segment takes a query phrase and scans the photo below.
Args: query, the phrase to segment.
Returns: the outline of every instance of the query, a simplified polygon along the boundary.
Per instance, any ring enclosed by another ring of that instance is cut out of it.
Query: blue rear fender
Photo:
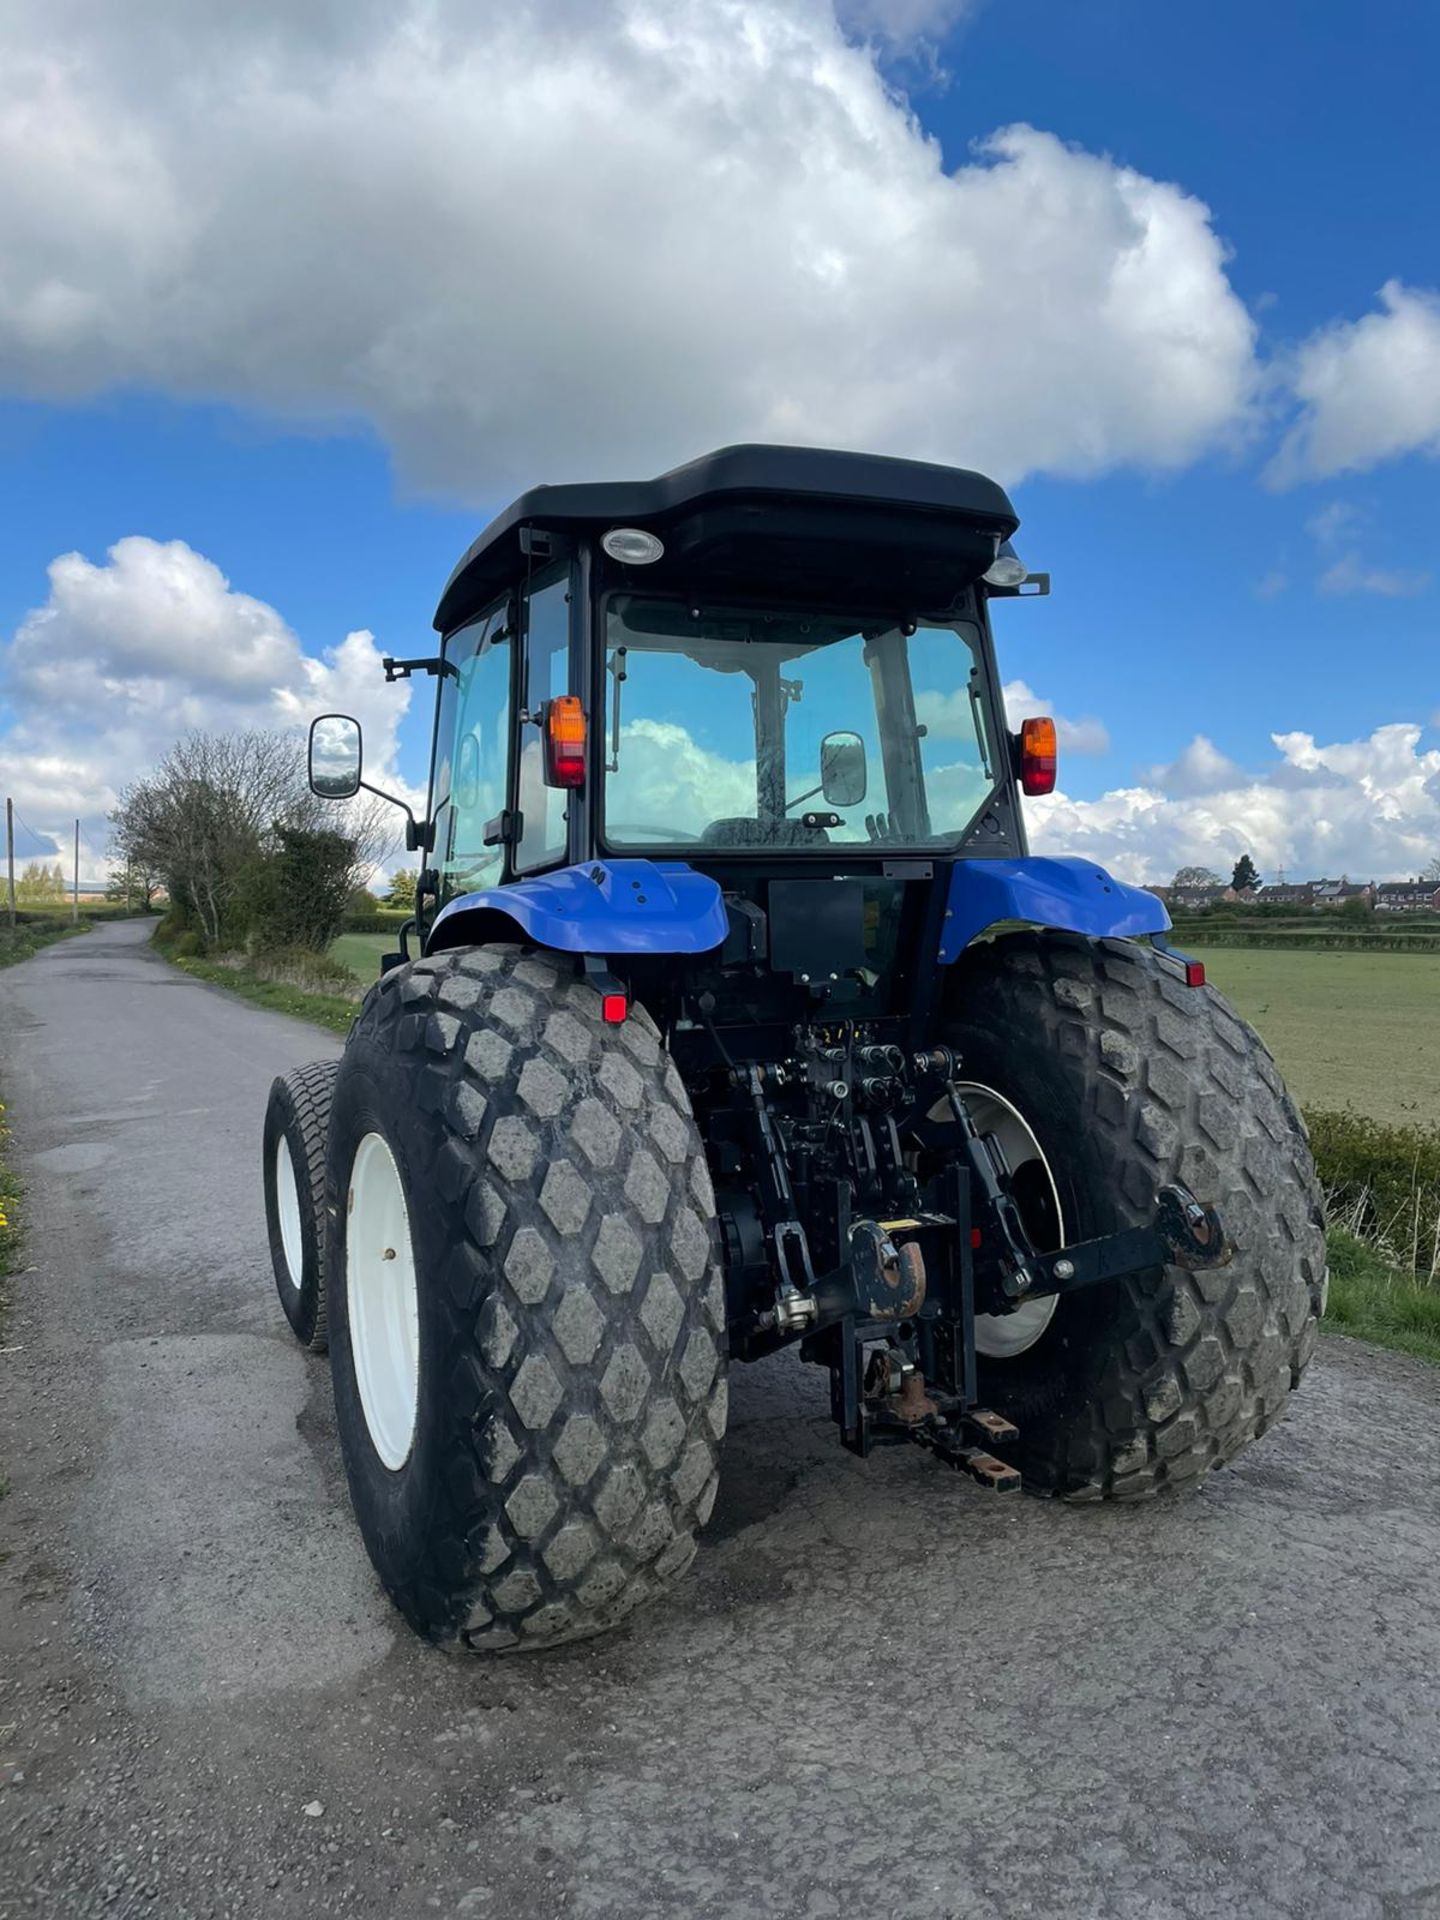
[[[728,920],[719,884],[680,862],[620,859],[592,861],[454,898],[438,913],[427,942],[427,951],[517,938],[558,951],[605,955],[700,954],[718,947],[727,936]]]
[[[591,861],[454,898],[436,916],[426,950],[517,939],[558,951],[608,955],[695,955],[713,951],[727,938],[728,918],[719,884],[681,862],[620,859]],[[943,965],[954,961],[981,933],[1002,922],[1019,922],[1096,937],[1130,937],[1166,931],[1172,922],[1158,897],[1118,881],[1094,863],[1078,858],[1029,857],[1016,860],[959,861],[952,870],[938,957]]]
[[[1164,905],[1154,894],[1118,881],[1095,863],[1076,857],[1029,857],[1013,860],[961,860],[952,871],[938,957],[942,964],[952,963],[983,932],[1001,922],[1019,922],[1095,937],[1130,937],[1165,932],[1172,924]]]

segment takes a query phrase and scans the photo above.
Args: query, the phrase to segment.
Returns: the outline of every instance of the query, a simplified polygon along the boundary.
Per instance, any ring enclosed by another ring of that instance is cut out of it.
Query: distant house
[[[1339,907],[1357,899],[1370,903],[1373,896],[1373,886],[1368,883],[1351,883],[1345,875],[1338,879],[1323,878],[1297,883],[1273,884],[1261,888],[1255,897],[1258,904],[1314,910]]]
[[[1418,880],[1380,882],[1376,885],[1374,903],[1377,912],[1440,912],[1440,883],[1433,879]]]
[[[1316,904],[1312,883],[1270,884],[1261,888],[1256,896],[1257,905],[1278,906],[1312,909]]]
[[[1238,897],[1233,890],[1223,885],[1185,885],[1170,888],[1167,904],[1173,909],[1185,913],[1196,913],[1204,911],[1224,901],[1233,901]]]
[[[1323,879],[1312,884],[1316,905],[1326,908],[1339,907],[1357,899],[1371,905],[1373,898],[1373,886],[1368,883],[1351,883],[1346,876],[1338,880]]]

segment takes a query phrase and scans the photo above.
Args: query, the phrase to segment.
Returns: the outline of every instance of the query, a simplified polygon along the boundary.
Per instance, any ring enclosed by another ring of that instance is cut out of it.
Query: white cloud
[[[1108,865],[1119,877],[1133,881],[1163,881],[1187,863],[1223,869],[1248,850],[1266,876],[1283,867],[1293,875],[1349,872],[1352,877],[1383,878],[1419,872],[1440,850],[1440,750],[1420,750],[1420,727],[1396,722],[1355,741],[1320,744],[1304,731],[1272,735],[1280,759],[1263,774],[1245,774],[1235,767],[1224,783],[1206,792],[1187,791],[1172,769],[1155,769],[1139,786],[1113,790],[1094,800],[1077,800],[1063,793],[1025,803],[1035,852],[1080,854]]]
[[[1296,353],[1289,379],[1304,409],[1267,470],[1272,483],[1280,486],[1342,472],[1367,470],[1388,459],[1416,451],[1440,457],[1440,292],[1410,288],[1393,279],[1380,290],[1380,309],[1354,322],[1338,322],[1312,336]]]
[[[907,52],[941,40],[977,9],[981,0],[840,0],[836,10],[842,27],[850,36],[863,40],[874,40],[891,49]]]
[[[1267,571],[1255,584],[1254,591],[1256,597],[1267,601],[1277,598],[1288,589],[1288,575],[1279,568]]]
[[[1319,591],[1328,595],[1367,593],[1385,597],[1413,597],[1424,592],[1430,583],[1431,575],[1425,571],[1388,569],[1367,567],[1355,552],[1345,554],[1322,573],[1318,583]]]
[[[622,726],[618,771],[607,778],[605,801],[607,818],[621,835],[625,826],[653,828],[657,822],[695,837],[712,821],[727,817],[754,816],[757,807],[755,760],[733,761],[697,744],[684,725],[641,717]],[[637,836],[637,842],[658,838],[653,832]]]
[[[1186,796],[1223,790],[1244,783],[1246,777],[1240,767],[1217,749],[1207,736],[1198,734],[1172,763],[1147,768],[1143,776],[1145,784],[1173,795]]]
[[[19,813],[37,833],[54,835],[62,852],[75,816],[91,853],[82,859],[82,878],[102,878],[108,814],[125,784],[151,768],[180,734],[191,729],[295,728],[297,756],[304,752],[302,729],[315,714],[332,709],[354,712],[365,726],[367,777],[424,804],[396,773],[397,732],[411,689],[384,685],[375,638],[366,631],[353,632],[319,656],[309,655],[276,609],[233,588],[216,565],[184,543],[130,536],[116,542],[103,566],[72,552],[51,562],[49,598],[25,617],[9,645],[0,647],[0,674],[14,718],[0,737],[0,787],[14,795]]]
[[[1004,683],[1002,690],[1007,722],[1012,731],[1017,731],[1024,718],[1050,716],[1056,720],[1057,744],[1061,751],[1085,755],[1103,754],[1110,749],[1110,737],[1104,724],[1094,716],[1075,719],[1056,713],[1052,703],[1031,689],[1022,678]]]
[[[1332,546],[1340,540],[1357,533],[1363,517],[1352,504],[1335,500],[1306,520],[1306,530],[1319,546]]]
[[[951,172],[867,48],[847,40],[825,0],[484,0],[233,7],[214,0],[10,0],[0,106],[0,387],[31,396],[81,397],[122,384],[236,401],[300,422],[373,424],[419,485],[484,499],[535,479],[646,471],[742,436],[861,446],[989,467],[1003,476],[1181,465],[1243,430],[1256,384],[1253,324],[1225,277],[1226,250],[1203,203],[1181,189],[1022,125],[1001,129]],[[929,0],[895,0],[882,11],[898,33],[954,12]]]

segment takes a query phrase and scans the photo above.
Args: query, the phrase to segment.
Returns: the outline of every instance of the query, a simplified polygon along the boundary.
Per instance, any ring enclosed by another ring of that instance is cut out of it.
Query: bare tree
[[[388,854],[396,838],[383,803],[370,800],[341,809],[310,794],[305,776],[303,735],[253,731],[229,734],[191,733],[177,742],[154,772],[126,789],[111,819],[114,849],[121,859],[161,875],[175,905],[194,914],[207,945],[220,946],[226,935],[242,931],[233,923],[242,891],[257,862],[276,850],[280,831],[341,834],[351,846],[349,884],[353,884]]]

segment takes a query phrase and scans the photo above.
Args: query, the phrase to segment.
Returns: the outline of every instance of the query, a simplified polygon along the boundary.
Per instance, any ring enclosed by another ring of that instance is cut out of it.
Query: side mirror
[[[311,791],[323,799],[342,800],[353,797],[361,784],[362,758],[362,736],[359,722],[348,715],[327,714],[312,721],[309,737],[308,776]]]
[[[831,807],[846,808],[860,804],[866,796],[868,782],[865,745],[858,733],[838,731],[826,735],[822,740],[820,750],[821,792]]]

